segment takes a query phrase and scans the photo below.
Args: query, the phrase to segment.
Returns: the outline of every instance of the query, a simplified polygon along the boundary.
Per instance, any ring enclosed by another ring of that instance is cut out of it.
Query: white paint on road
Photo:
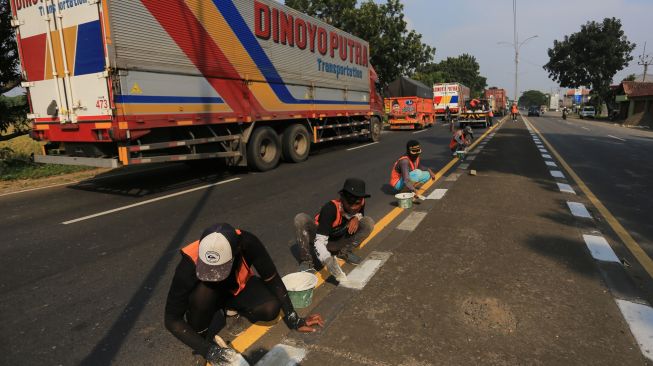
[[[564,193],[576,194],[572,187],[568,184],[564,183],[557,183],[557,185],[560,191]]]
[[[477,156],[467,156],[466,158],[465,156],[465,161],[474,161],[476,157]]]
[[[557,164],[555,162],[551,161],[545,161],[545,164],[548,166],[553,167],[557,167]]]
[[[346,150],[346,151],[350,151],[363,148],[376,144],[380,143],[378,142],[373,142],[371,143],[370,143],[363,145],[347,149]]]
[[[398,230],[413,231],[421,222],[425,217],[428,213],[421,211],[414,211],[407,217],[397,227]]]
[[[274,366],[278,365],[289,366],[299,365],[306,356],[308,352],[304,349],[282,344],[277,344],[260,359],[254,366]]]
[[[624,300],[616,299],[616,302],[638,344],[643,355],[650,360],[653,360],[653,310],[650,306],[639,304]]]
[[[585,130],[590,131],[590,129],[586,127],[581,126],[581,128]]]
[[[443,198],[448,190],[446,189],[436,189],[431,193],[430,193],[426,198],[430,200],[438,200]]]
[[[0,194],[0,197],[4,196],[9,195],[17,194],[27,192],[44,189],[55,187],[63,186],[67,185],[71,185],[79,183],[81,181],[73,181],[69,182],[51,185],[39,187],[28,189]]]
[[[565,177],[563,173],[561,171],[557,170],[551,170],[550,173],[554,178],[560,178],[564,179]]]
[[[547,154],[543,154],[545,153],[541,154],[543,158],[548,159],[552,159],[551,155]]]
[[[391,253],[387,252],[378,252],[374,251],[360,264],[349,273],[347,275],[347,280],[339,283],[339,286],[342,287],[360,290],[363,289],[373,276],[387,260],[390,257]],[[269,364],[273,366],[278,364]]]
[[[446,181],[455,181],[459,178],[460,174],[458,173],[450,173],[445,180]]]
[[[567,201],[567,204],[572,214],[573,215],[577,217],[586,218],[592,218],[592,217],[587,209],[584,204],[577,202],[573,202]]]
[[[605,238],[603,236],[591,235],[583,235],[583,238],[593,258],[599,261],[620,263],[620,261]]]
[[[78,222],[113,213],[148,204],[174,197],[186,194],[200,190],[209,188],[215,186],[239,180],[241,178],[234,178],[230,179],[207,185],[202,186],[187,190],[163,196],[137,203],[109,210],[67,221],[61,223],[66,225]]]
[[[464,170],[468,169],[470,164],[468,163],[462,163],[464,164],[460,164],[459,168],[463,170]]]
[[[428,131],[427,129],[425,129],[421,130],[412,132],[412,134],[416,134],[421,133]]]
[[[626,140],[618,137],[616,136],[611,135],[607,135],[607,136],[612,138],[615,139],[620,140],[618,141],[626,142]]]
[[[542,153],[548,153],[548,151],[547,150],[543,148],[539,148],[539,151]]]

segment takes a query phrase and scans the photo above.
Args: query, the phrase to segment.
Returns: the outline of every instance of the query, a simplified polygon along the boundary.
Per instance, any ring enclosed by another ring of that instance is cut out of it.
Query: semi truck
[[[460,83],[437,83],[433,85],[433,101],[436,114],[444,117],[447,106],[453,118],[457,117],[465,103],[470,97],[470,89]]]
[[[497,116],[504,116],[506,113],[507,94],[505,89],[500,89],[496,87],[492,87],[484,91],[485,98],[490,102],[490,106],[493,112]]]
[[[384,99],[385,110],[391,130],[410,129],[420,129],[434,125],[435,119],[432,90],[421,82],[405,77],[400,77],[388,85],[384,94],[386,96]]]
[[[136,164],[222,158],[229,164],[264,171],[274,168],[282,156],[286,161],[299,162],[307,159],[312,144],[348,138],[379,140],[382,126],[383,102],[378,93],[378,79],[369,61],[369,44],[363,40],[272,0],[122,1],[94,0],[54,1],[11,0],[11,8],[24,82],[30,106],[31,137],[44,143],[44,155],[34,157],[37,162],[115,167]]]

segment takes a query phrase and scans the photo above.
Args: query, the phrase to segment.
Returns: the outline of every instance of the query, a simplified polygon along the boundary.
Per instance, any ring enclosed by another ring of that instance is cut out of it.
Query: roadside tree
[[[438,63],[432,63],[426,64],[418,68],[412,77],[423,82],[427,85],[431,85],[436,82],[459,82],[470,88],[472,97],[480,97],[487,86],[487,79],[480,75],[480,67],[475,57],[468,54],[463,54],[456,57],[450,57]]]
[[[518,101],[518,105],[526,107],[546,105],[549,99],[547,95],[537,90],[528,90],[521,95]]]
[[[627,66],[632,59],[631,53],[635,47],[634,43],[629,42],[622,28],[621,20],[614,18],[606,18],[601,22],[592,21],[582,25],[580,31],[564,37],[563,41],[554,40],[553,48],[548,49],[549,62],[542,67],[548,71],[550,79],[558,82],[562,87],[576,88],[582,86],[586,86],[592,89],[594,96],[591,101],[597,108],[605,102],[611,111],[613,102],[610,98],[610,85],[615,74]]]

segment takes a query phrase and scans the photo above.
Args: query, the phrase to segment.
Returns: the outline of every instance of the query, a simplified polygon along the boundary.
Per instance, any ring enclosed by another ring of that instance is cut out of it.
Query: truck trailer
[[[456,117],[464,106],[466,101],[470,98],[470,89],[467,87],[459,83],[437,83],[433,85],[433,101],[436,115],[444,116],[448,105],[452,117]]]
[[[485,98],[490,101],[490,105],[493,112],[496,116],[504,116],[506,113],[507,94],[505,89],[501,89],[493,87],[484,91]]]
[[[154,0],[115,1],[101,0],[49,1],[11,0],[12,24],[15,28],[23,77],[30,106],[31,136],[36,140],[48,142],[44,147],[44,155],[34,157],[39,162],[113,167],[136,164],[216,158],[225,158],[230,165],[245,166],[264,171],[275,167],[281,157],[290,162],[299,162],[307,159],[312,144],[346,138],[379,139],[384,102],[379,97],[377,76],[369,61],[369,45],[365,41],[316,19],[271,0],[172,0],[163,2]]]
[[[384,94],[385,113],[388,117],[388,121],[390,125],[390,129],[420,129],[434,125],[435,119],[432,90],[421,82],[405,77],[401,77],[388,85]]]

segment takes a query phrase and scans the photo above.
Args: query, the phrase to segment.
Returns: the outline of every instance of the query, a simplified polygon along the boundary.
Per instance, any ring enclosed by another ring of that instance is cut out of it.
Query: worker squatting
[[[366,67],[368,66],[368,50],[367,46],[356,40],[341,34],[334,30],[328,31],[323,27],[287,13],[281,10],[271,7],[266,4],[254,1],[254,22],[255,34],[260,39],[271,40],[276,43],[298,48],[302,50],[309,49],[312,53],[318,52],[324,56],[328,54],[331,58],[335,58],[337,54],[341,60]]]

